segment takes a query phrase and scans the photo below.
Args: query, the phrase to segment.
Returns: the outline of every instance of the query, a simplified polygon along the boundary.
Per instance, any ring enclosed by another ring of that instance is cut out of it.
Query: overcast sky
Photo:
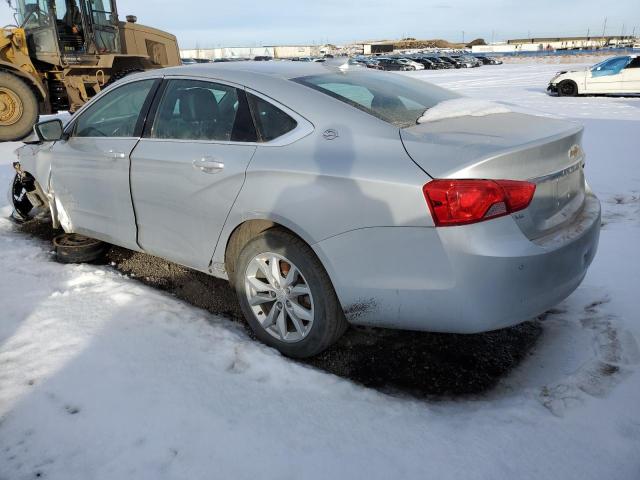
[[[535,36],[586,35],[588,30],[594,35],[602,34],[604,18],[607,17],[606,33],[610,35],[622,33],[629,34],[634,30],[640,36],[640,0],[618,0],[607,2],[591,0],[561,0],[515,1],[485,0],[481,2],[469,0],[363,0],[352,2],[341,0],[326,0],[315,2],[299,0],[226,1],[184,0],[118,0],[118,10],[122,20],[128,14],[136,14],[140,23],[164,29],[177,35],[181,48],[224,46],[246,46],[279,44],[344,43],[368,39],[394,39],[409,36],[417,38],[442,38],[454,41],[466,41],[480,37],[488,41]],[[12,14],[8,6],[3,2],[0,8],[3,24],[11,23]]]

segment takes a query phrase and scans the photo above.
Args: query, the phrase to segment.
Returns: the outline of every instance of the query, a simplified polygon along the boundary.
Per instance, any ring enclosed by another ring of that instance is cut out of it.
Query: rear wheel
[[[564,80],[558,84],[558,92],[559,96],[577,96],[578,92],[578,88],[576,83],[571,80]]]
[[[8,72],[0,72],[0,141],[12,141],[19,140],[31,133],[32,129],[38,118],[38,103],[35,94],[31,89],[22,79]]]
[[[234,282],[240,305],[249,324],[258,339],[290,357],[303,358],[318,354],[334,343],[344,332],[348,325],[328,275],[310,247],[300,239],[289,233],[278,229],[271,229],[250,240],[239,255],[235,271]]]

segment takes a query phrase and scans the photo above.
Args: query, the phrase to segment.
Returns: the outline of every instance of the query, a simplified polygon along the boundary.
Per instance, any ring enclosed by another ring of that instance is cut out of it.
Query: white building
[[[588,37],[549,37],[518,39],[509,40],[505,42],[488,45],[480,45],[472,47],[472,52],[477,53],[510,53],[540,51],[569,50],[584,49],[595,49],[614,46],[625,46],[629,45],[633,42],[633,38],[629,36],[598,36]]]
[[[184,49],[180,51],[181,57],[186,58],[204,59],[211,60],[226,58],[227,59],[252,59],[258,56],[267,56],[274,57],[274,52],[273,47],[217,47],[219,48],[196,49]]]
[[[185,58],[206,59],[210,60],[221,59],[252,59],[258,56],[267,56],[284,59],[298,57],[316,57],[329,52],[330,46],[304,45],[281,45],[279,46],[243,47],[222,47],[202,49],[187,49],[181,50],[181,57]]]

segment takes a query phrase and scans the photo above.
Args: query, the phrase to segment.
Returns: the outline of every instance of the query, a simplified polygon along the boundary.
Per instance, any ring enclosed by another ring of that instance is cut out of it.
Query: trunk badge
[[[327,140],[333,140],[340,136],[339,135],[337,131],[333,129],[328,129],[323,132],[323,137]]]

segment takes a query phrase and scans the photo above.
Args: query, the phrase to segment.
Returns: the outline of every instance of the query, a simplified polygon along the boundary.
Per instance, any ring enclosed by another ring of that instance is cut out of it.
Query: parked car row
[[[460,68],[472,68],[479,67],[483,65],[495,65],[502,64],[502,61],[491,57],[460,54],[442,55],[430,53],[417,53],[419,54],[395,55],[380,57],[360,56],[353,59],[358,63],[370,68],[381,70],[394,71],[402,71],[421,70],[426,69],[430,70]]]

